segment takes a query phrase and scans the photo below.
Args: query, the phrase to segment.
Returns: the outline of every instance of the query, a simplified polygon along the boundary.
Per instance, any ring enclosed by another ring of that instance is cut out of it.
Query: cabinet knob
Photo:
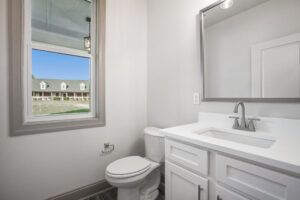
[[[217,199],[218,200],[223,200],[218,194]]]

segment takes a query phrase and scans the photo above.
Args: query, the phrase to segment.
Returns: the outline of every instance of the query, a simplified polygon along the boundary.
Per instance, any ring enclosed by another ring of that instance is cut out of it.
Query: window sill
[[[27,122],[22,125],[19,127],[15,127],[15,124],[11,124],[11,136],[19,136],[24,135],[35,134],[51,132],[65,131],[79,129],[98,127],[104,127],[105,125],[105,121],[104,117],[101,118],[95,117],[92,118],[78,119],[60,120],[31,122]]]

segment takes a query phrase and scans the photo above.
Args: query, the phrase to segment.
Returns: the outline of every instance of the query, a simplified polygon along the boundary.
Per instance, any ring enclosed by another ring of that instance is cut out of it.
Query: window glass
[[[61,114],[82,113],[86,113],[90,112],[90,59],[82,57],[63,54],[33,49],[32,52],[32,115],[35,116]]]
[[[89,45],[91,45],[90,35],[91,31],[91,20],[92,6],[90,1],[86,0],[32,0],[31,2],[32,12],[31,10],[32,41],[47,44],[81,50],[90,51]]]

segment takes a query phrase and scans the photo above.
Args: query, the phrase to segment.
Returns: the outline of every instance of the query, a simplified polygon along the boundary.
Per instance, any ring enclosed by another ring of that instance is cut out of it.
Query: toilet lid
[[[143,173],[148,170],[151,166],[151,163],[146,159],[139,156],[130,156],[115,161],[110,164],[106,169],[108,175],[116,177],[129,177],[138,175]]]

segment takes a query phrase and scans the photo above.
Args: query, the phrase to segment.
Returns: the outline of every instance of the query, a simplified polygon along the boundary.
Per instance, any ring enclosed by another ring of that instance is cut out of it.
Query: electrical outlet
[[[199,105],[200,103],[200,97],[199,93],[195,92],[194,94],[193,92],[193,104],[195,105]]]

